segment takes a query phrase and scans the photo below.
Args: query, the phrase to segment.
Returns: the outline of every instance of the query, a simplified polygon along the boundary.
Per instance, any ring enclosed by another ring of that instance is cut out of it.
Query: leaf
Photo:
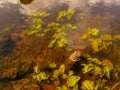
[[[112,38],[115,40],[120,40],[120,35],[118,35],[120,34],[116,35]]]
[[[65,65],[63,64],[61,64],[59,70],[61,74],[64,74],[65,72]]]
[[[89,35],[98,36],[99,32],[99,29],[95,28],[88,28],[87,32]]]
[[[103,66],[109,68],[107,69],[111,70],[113,69],[113,65],[109,60],[105,59],[102,61],[102,64]]]
[[[47,80],[48,78],[47,74],[44,72],[40,72],[39,75],[40,79],[43,80]]]
[[[94,90],[101,90],[106,82],[108,80],[102,79],[98,79],[96,82],[96,84],[94,88]]]
[[[102,64],[100,60],[97,59],[99,58],[87,58],[88,61],[97,65],[101,65]]]
[[[48,68],[53,69],[55,69],[57,66],[58,65],[54,63],[50,63],[48,66]]]
[[[81,64],[81,66],[83,66],[82,72],[85,73],[86,73],[90,72],[94,70],[94,65],[92,64]]]
[[[108,60],[106,59],[102,61],[103,69],[103,74],[101,75],[108,77],[106,78],[110,79],[110,73],[113,68],[113,64]]]
[[[67,81],[67,86],[69,87],[73,87],[77,84],[80,79],[80,77],[78,76],[70,76]]]
[[[68,73],[68,77],[73,75],[74,73],[74,71],[70,70]]]
[[[48,80],[48,75],[44,72],[40,72],[38,73],[34,75],[33,74],[33,79],[37,82],[41,82],[43,79],[44,81]]]
[[[38,73],[38,66],[35,66],[34,68],[34,72],[37,73]]]
[[[102,34],[100,38],[103,40],[113,40],[112,35],[110,34]]]
[[[88,34],[83,34],[82,37],[82,39],[87,39],[88,38]]]
[[[37,75],[34,75],[33,77],[33,81],[34,80],[37,82],[41,82],[41,78]]]
[[[65,68],[64,64],[61,64],[59,68],[59,69],[53,71],[53,77],[54,79],[58,79],[59,75],[63,75],[65,72]]]
[[[86,80],[82,82],[81,89],[84,90],[94,90],[94,87],[95,83],[94,82],[89,80]]]
[[[58,70],[54,70],[53,73],[53,77],[54,79],[58,79],[59,75],[60,75],[60,71]]]
[[[70,90],[67,86],[63,85],[58,87],[57,86],[56,90]]]
[[[73,88],[72,90],[79,90],[79,87],[77,83]]]
[[[102,74],[102,70],[101,67],[95,65],[94,71],[95,75],[99,75]]]

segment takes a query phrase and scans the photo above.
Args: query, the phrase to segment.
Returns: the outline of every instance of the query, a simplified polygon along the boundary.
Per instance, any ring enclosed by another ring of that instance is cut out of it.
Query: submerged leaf
[[[58,65],[54,63],[50,63],[48,66],[48,68],[53,69],[55,69],[57,66]]]
[[[86,80],[82,82],[81,89],[84,90],[94,90],[94,85],[95,85],[93,81],[87,80]]]
[[[56,88],[56,90],[70,90],[67,86],[63,85],[61,86]]]
[[[110,79],[110,73],[113,68],[113,64],[108,60],[104,60],[102,61],[103,69],[103,74],[101,75],[108,77],[106,78]]]
[[[97,59],[99,58],[86,58],[90,61],[89,62],[93,63],[97,65],[101,65],[101,61],[99,60]]]
[[[82,72],[85,73],[92,72],[90,71],[94,70],[94,65],[92,64],[83,64],[80,66],[83,66]]]
[[[37,73],[38,73],[38,66],[35,66],[34,68],[34,72]]]
[[[102,34],[101,37],[102,40],[112,40],[113,39],[111,34]]]
[[[80,79],[80,77],[78,76],[70,76],[67,81],[67,86],[69,87],[73,87],[77,84]]]
[[[88,28],[88,32],[87,33],[94,36],[98,36],[99,33],[99,29],[95,28]]]

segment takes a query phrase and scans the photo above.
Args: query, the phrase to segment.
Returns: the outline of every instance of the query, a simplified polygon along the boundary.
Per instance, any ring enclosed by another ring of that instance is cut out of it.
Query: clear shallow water
[[[62,3],[64,3],[68,5],[68,7],[72,8],[77,12],[76,15],[76,16],[80,17],[80,22],[79,20],[77,21],[76,19],[76,24],[79,28],[76,30],[68,33],[68,37],[67,38],[69,42],[68,44],[69,44],[67,48],[66,48],[67,50],[80,49],[86,48],[89,45],[81,39],[81,35],[86,32],[84,31],[89,27],[95,27],[100,29],[100,33],[107,33],[116,34],[120,34],[120,10],[120,4],[119,0],[100,0],[102,1],[94,0],[58,0],[49,0],[49,2],[48,4],[48,0],[36,0],[30,4],[28,5],[24,5],[19,2],[20,1],[14,0],[9,0],[11,1],[5,0],[2,4],[0,8],[0,28],[2,32],[1,34],[0,32],[0,37],[1,39],[1,35],[9,35],[9,34],[13,35],[13,33],[15,33],[13,37],[20,42],[21,38],[19,38],[19,32],[20,34],[23,29],[25,25],[26,27],[28,23],[26,18],[28,17],[27,14],[31,9],[39,10],[40,9],[48,10],[52,8],[54,9],[54,6],[57,6],[61,4]],[[24,52],[24,49],[23,51],[26,55],[27,53],[29,57],[30,55],[29,53],[35,54],[33,53],[35,52],[29,52],[29,49],[32,51],[33,47],[31,50],[29,47],[24,48],[24,43],[28,45],[32,43],[28,41],[29,42],[24,42],[23,45],[20,46],[27,51]],[[35,46],[35,50],[38,48],[37,43],[39,44],[36,39],[33,38],[32,42],[33,41],[36,47]],[[45,52],[44,50],[44,55],[48,54],[48,53],[47,49]],[[120,63],[120,61],[115,61],[115,63],[119,65]],[[55,53],[56,52],[49,52],[51,55]],[[40,44],[45,43],[44,39]],[[21,36],[23,41],[25,40],[23,36]],[[37,56],[35,57],[36,61],[38,59]],[[16,53],[19,54],[19,53],[16,49]],[[6,57],[6,61],[7,59],[10,61],[8,58],[9,57]],[[10,27],[11,28],[6,28],[6,27]],[[0,1],[3,2],[3,0]],[[41,44],[40,48],[42,46]],[[18,42],[17,44],[19,44]],[[30,46],[32,46],[31,44]],[[26,61],[25,63],[27,63]],[[18,49],[19,51],[19,48]],[[39,53],[39,50],[38,51]]]
[[[14,26],[21,26],[18,24],[23,24],[26,19],[27,18],[25,18],[29,11],[33,9],[36,10],[44,9],[47,10],[53,7],[58,5],[58,6],[63,3],[67,4],[68,6],[68,7],[72,8],[76,11],[78,11],[78,14],[77,14],[81,19],[81,20],[78,26],[80,28],[75,31],[71,33],[69,33],[68,37],[69,45],[70,47],[77,48],[84,48],[86,47],[85,43],[81,42],[81,34],[85,32],[85,30],[89,27],[94,27],[99,28],[101,33],[107,33],[105,32],[112,33],[117,33],[120,31],[120,27],[119,22],[120,24],[120,17],[119,19],[120,13],[120,1],[118,0],[100,0],[102,1],[94,0],[83,0],[85,1],[79,0],[62,0],[58,1],[54,0],[48,1],[50,2],[49,4],[47,0],[41,1],[43,0],[36,0],[31,3],[32,4],[26,5],[22,4],[17,0],[13,0],[9,1],[5,0],[6,1],[1,0],[0,15],[0,27],[1,29],[7,26],[13,25]]]
[[[0,15],[0,29],[2,29],[8,26],[12,26],[10,25],[14,26],[12,27],[13,29],[19,27],[20,25],[24,26],[28,12],[34,9],[35,10],[50,10],[48,9],[53,8],[56,6],[62,5],[62,3],[64,3],[69,6],[68,7],[72,8],[79,13],[75,14],[82,19],[80,21],[75,21],[80,23],[77,24],[79,28],[76,31],[72,32],[69,33],[67,39],[68,37],[69,45],[68,49],[72,47],[78,49],[76,48],[82,49],[86,47],[86,43],[82,42],[81,38],[81,34],[85,33],[85,30],[89,27],[95,27],[99,29],[100,29],[100,33],[110,33],[114,34],[115,33],[119,33],[120,31],[120,17],[119,19],[120,13],[120,1],[118,0],[100,0],[102,1],[94,0],[83,0],[85,1],[79,0],[63,0],[55,1],[57,0],[52,0],[48,1],[50,2],[49,4],[47,0],[41,1],[43,0],[36,0],[31,3],[32,4],[26,5],[22,4],[18,1],[20,0],[10,0],[12,1],[4,0],[6,1],[1,0]],[[2,30],[3,32],[5,31],[3,30]]]

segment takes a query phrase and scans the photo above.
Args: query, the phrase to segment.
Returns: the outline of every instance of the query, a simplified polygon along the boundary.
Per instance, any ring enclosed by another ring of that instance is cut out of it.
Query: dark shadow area
[[[3,55],[1,56],[9,54],[15,46],[15,44],[14,39],[13,41],[10,35],[6,35],[8,36],[3,36],[1,40],[0,41],[0,55]]]

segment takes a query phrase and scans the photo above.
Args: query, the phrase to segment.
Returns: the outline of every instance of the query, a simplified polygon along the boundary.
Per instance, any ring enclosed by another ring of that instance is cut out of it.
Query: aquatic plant
[[[44,23],[43,19],[49,16],[49,14],[48,13],[44,11],[40,11],[36,13],[34,11],[31,12],[32,14],[34,12],[34,13],[32,16],[30,13],[31,17],[31,24],[28,28],[23,31],[24,34],[30,36],[41,37],[44,35],[39,33],[42,32]],[[34,18],[33,19],[33,17],[34,17]]]
[[[30,25],[27,29],[23,31],[23,33],[29,36],[41,37],[41,38],[46,36],[46,34],[50,32],[54,32],[48,45],[49,48],[60,48],[64,47],[68,44],[67,37],[66,39],[67,33],[71,30],[75,30],[76,28],[76,26],[72,24],[70,20],[71,20],[74,14],[74,10],[73,10],[69,8],[68,10],[64,10],[59,12],[58,15],[59,16],[55,16],[57,17],[51,21],[48,19],[52,16],[50,14],[45,11],[40,11],[36,12],[33,14],[32,15],[30,14],[32,16],[31,20],[31,24]],[[49,22],[48,24],[46,21],[47,19]],[[68,22],[65,22],[66,20],[67,19]]]
[[[36,67],[35,65],[34,69],[34,73],[35,72],[33,76],[33,79],[37,82],[41,83],[41,81],[45,81],[48,80],[48,75],[44,72],[40,72],[37,65]]]
[[[57,64],[53,63],[48,64],[47,68],[51,68],[50,69],[46,69],[41,72],[38,68],[38,66],[34,67],[34,70],[33,79],[41,85],[42,82],[47,83],[49,82],[49,84],[57,81],[61,84],[56,85],[56,90],[79,90],[81,88],[83,90],[99,90],[107,88],[108,90],[112,88],[116,88],[119,84],[120,85],[118,81],[117,83],[113,85],[113,87],[106,86],[106,82],[107,84],[108,80],[111,80],[112,71],[114,74],[114,67],[112,63],[108,60],[105,59],[105,60],[100,61],[99,59],[90,57],[89,55],[87,58],[86,56],[86,60],[88,61],[84,61],[80,63],[80,67],[81,66],[83,67],[79,69],[82,71],[81,74],[85,74],[87,75],[94,76],[94,80],[90,80],[88,79],[84,80],[81,82],[82,84],[83,85],[79,86],[79,81],[84,77],[81,77],[77,75],[76,76],[73,70],[66,71],[65,65],[63,64],[62,63],[59,67]],[[118,72],[117,70],[116,72]]]
[[[108,60],[102,60],[102,62],[99,60],[95,58],[89,58],[88,56],[88,58],[87,61],[88,59],[87,63],[82,63],[81,66],[83,66],[82,71],[84,73],[93,73],[95,75],[99,76],[101,79],[101,77],[105,77],[109,79],[110,79],[111,73],[111,72],[113,69],[113,64]]]
[[[82,83],[81,88],[83,90],[101,90],[103,87],[106,81],[107,80],[102,79],[98,79],[97,81],[88,80],[84,80]]]
[[[39,84],[42,85],[42,81],[43,82],[49,83],[47,82],[52,83],[56,81],[61,81],[62,80],[66,82],[63,82],[67,84],[65,85],[66,84],[62,84],[62,82],[60,82],[62,86],[56,86],[56,89],[59,90],[66,90],[64,89],[68,90],[72,89],[73,90],[78,90],[78,83],[80,79],[80,76],[74,75],[73,76],[74,72],[74,71],[71,70],[66,73],[65,71],[66,69],[65,70],[65,66],[66,65],[62,64],[58,67],[58,65],[57,67],[55,63],[49,63],[47,68],[51,68],[50,72],[49,69],[46,69],[42,71],[39,70],[38,66],[35,66],[34,69],[33,79]],[[53,68],[52,66],[53,64]]]
[[[103,72],[102,75],[103,75],[110,79],[110,73],[113,68],[113,64],[108,60],[103,60],[102,63],[103,68]]]
[[[64,64],[61,64],[59,68],[59,69],[53,71],[53,77],[54,79],[58,79],[60,75],[64,75],[65,71],[65,67]]]
[[[48,66],[49,69],[53,69],[57,68],[57,64],[53,63],[50,63]]]
[[[72,87],[76,86],[76,85],[80,79],[80,77],[79,76],[75,76],[74,75],[70,76],[67,80],[67,85],[68,87]]]
[[[89,80],[85,80],[85,82],[84,80],[81,86],[81,89],[84,90],[94,90],[94,85],[95,83],[94,82]]]
[[[58,14],[57,21],[60,21],[71,20],[73,15],[74,15],[74,10],[70,8],[66,11],[67,10],[64,10],[59,12]]]
[[[107,53],[105,54],[113,52],[113,53],[120,52],[116,50],[119,48],[118,44],[119,46],[118,42],[120,39],[120,35],[119,34],[117,35],[105,34],[101,34],[99,33],[99,29],[95,28],[88,28],[86,33],[82,35],[82,38],[91,43],[91,46],[93,50],[93,53],[102,52]]]

